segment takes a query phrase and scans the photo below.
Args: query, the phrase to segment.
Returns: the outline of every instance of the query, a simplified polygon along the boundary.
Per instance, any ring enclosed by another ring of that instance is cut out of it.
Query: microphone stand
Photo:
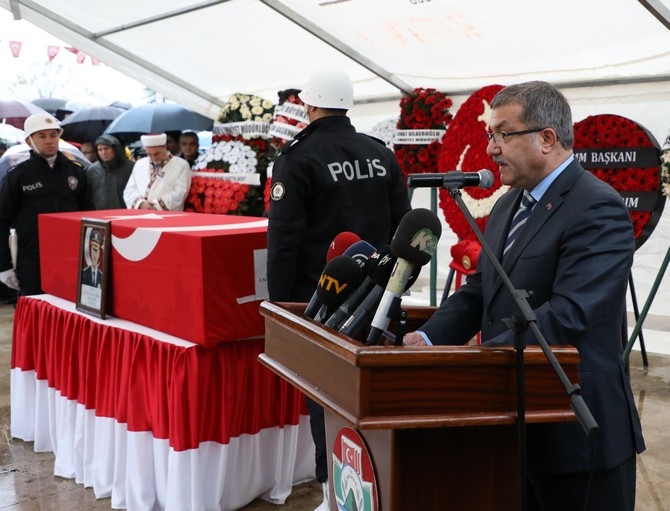
[[[521,499],[521,510],[526,510],[526,438],[525,415],[525,392],[524,377],[525,373],[524,354],[525,344],[523,339],[525,330],[530,329],[550,364],[570,398],[572,409],[587,435],[597,431],[599,427],[584,400],[581,394],[580,385],[571,383],[549,346],[545,338],[537,325],[535,314],[527,300],[529,295],[527,291],[516,289],[490,247],[469,210],[462,199],[460,190],[456,187],[443,185],[456,203],[471,227],[486,254],[514,301],[515,311],[513,317],[504,320],[505,324],[515,332],[515,344],[517,372],[518,442],[519,472],[519,492]]]

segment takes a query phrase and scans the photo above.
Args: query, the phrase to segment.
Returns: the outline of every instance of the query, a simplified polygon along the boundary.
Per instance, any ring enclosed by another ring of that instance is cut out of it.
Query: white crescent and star
[[[267,227],[268,219],[259,219],[246,222],[227,224],[183,226],[172,226],[138,227],[129,236],[122,238],[112,235],[112,245],[120,255],[127,260],[135,262],[143,260],[151,254],[159,242],[162,233],[167,232],[233,231],[240,230]],[[147,213],[149,214],[137,215],[109,216],[104,218],[116,222],[129,220],[134,221],[139,220],[161,220],[183,216],[187,216],[189,214],[175,215],[162,215],[155,213]]]

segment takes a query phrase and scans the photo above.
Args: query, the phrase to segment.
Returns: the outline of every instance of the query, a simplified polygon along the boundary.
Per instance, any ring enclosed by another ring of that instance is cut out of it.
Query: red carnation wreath
[[[437,90],[430,88],[426,89],[417,88],[410,94],[402,98],[400,102],[400,115],[394,140],[394,150],[396,158],[405,177],[409,174],[416,173],[436,172],[442,137],[452,118],[449,109],[452,105],[452,100]]]
[[[486,151],[488,142],[485,134],[489,131],[490,105],[493,98],[504,86],[498,85],[489,85],[475,92],[464,102],[455,115],[443,140],[438,165],[439,172],[445,172],[450,170],[471,171],[475,172],[485,168],[491,169],[495,177],[493,186],[486,190],[474,187],[462,190],[462,197],[480,228],[484,230],[492,206],[508,187],[501,185],[498,167]],[[469,240],[474,241],[476,237],[464,216],[446,189],[440,189],[440,206],[449,225],[458,238],[463,241]]]
[[[635,232],[636,247],[639,248],[650,235],[660,218],[665,201],[662,191],[660,168],[660,145],[648,131],[632,120],[614,114],[602,114],[588,117],[574,124],[574,148],[575,156],[582,165],[600,179],[609,184],[620,193],[628,205]]]

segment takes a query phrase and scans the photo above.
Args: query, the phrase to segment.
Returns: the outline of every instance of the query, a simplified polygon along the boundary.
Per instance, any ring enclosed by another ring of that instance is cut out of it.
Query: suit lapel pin
[[[549,210],[552,209],[553,205],[550,201],[549,203],[547,203],[545,207],[547,209],[545,210]]]

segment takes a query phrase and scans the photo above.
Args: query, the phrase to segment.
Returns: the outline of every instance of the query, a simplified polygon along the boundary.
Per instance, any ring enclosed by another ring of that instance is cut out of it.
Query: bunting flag
[[[89,57],[92,65],[97,66],[102,65],[101,61],[73,47],[63,47],[68,51],[74,54],[76,59],[77,63],[81,64],[85,63],[86,57]],[[23,42],[9,40],[8,44],[14,58],[19,58],[23,46]],[[46,52],[48,60],[52,62],[60,52],[61,46],[55,45],[47,45]],[[2,42],[1,38],[0,42]]]
[[[58,54],[60,50],[60,46],[50,45],[47,48],[47,54],[49,61],[52,61]]]
[[[18,58],[21,50],[22,44],[22,42],[14,41],[9,41],[9,45],[12,53],[15,58]]]

